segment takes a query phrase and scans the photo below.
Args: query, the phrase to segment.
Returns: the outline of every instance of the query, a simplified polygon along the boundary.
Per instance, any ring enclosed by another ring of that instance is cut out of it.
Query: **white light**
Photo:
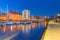
[[[11,26],[11,32],[13,30],[13,26]]]

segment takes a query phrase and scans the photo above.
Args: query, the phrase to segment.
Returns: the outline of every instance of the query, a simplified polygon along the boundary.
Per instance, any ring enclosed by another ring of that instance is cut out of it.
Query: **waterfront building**
[[[22,13],[22,18],[24,18],[24,20],[30,20],[30,11],[28,10],[23,10]]]
[[[30,16],[30,20],[36,20],[34,16]]]
[[[13,11],[9,11],[8,14],[8,20],[18,21],[22,20],[22,14],[18,12]]]
[[[0,13],[0,20],[5,21],[7,20],[7,18],[6,14],[2,13]]]

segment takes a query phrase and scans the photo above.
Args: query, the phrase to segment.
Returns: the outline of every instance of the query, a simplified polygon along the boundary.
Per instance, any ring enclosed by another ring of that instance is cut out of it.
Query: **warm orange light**
[[[3,31],[6,32],[6,27],[5,28],[4,26]]]
[[[16,25],[13,26],[13,30],[15,33],[16,29]]]
[[[25,27],[24,25],[20,25],[22,26],[22,30],[24,31]]]
[[[22,29],[21,25],[17,25],[17,30],[18,30]]]
[[[13,12],[8,12],[8,17],[7,14],[2,14],[2,16],[0,16],[0,20],[12,20],[16,21],[17,19],[17,21],[24,20],[24,18],[22,18],[22,15],[16,12],[15,12],[11,11]]]
[[[23,16],[17,13],[16,14],[8,12],[10,13],[8,13],[9,16],[9,20],[17,20],[18,21],[24,19],[21,17]]]
[[[7,20],[7,19],[6,15],[3,15],[2,13],[1,20]]]

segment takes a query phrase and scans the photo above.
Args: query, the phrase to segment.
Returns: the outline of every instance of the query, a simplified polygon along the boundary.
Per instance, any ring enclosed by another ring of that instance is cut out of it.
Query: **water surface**
[[[27,24],[23,25],[25,24],[12,25],[4,25],[0,26],[0,40],[4,40],[2,39],[7,40],[40,40],[41,37],[45,29],[44,25],[43,25],[39,23],[30,23],[32,24]]]

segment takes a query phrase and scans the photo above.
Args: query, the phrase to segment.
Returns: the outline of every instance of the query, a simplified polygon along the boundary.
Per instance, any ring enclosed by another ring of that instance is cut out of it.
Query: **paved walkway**
[[[60,40],[60,25],[56,24],[58,25],[54,24],[52,25],[48,25],[48,26],[44,34],[43,40]]]

